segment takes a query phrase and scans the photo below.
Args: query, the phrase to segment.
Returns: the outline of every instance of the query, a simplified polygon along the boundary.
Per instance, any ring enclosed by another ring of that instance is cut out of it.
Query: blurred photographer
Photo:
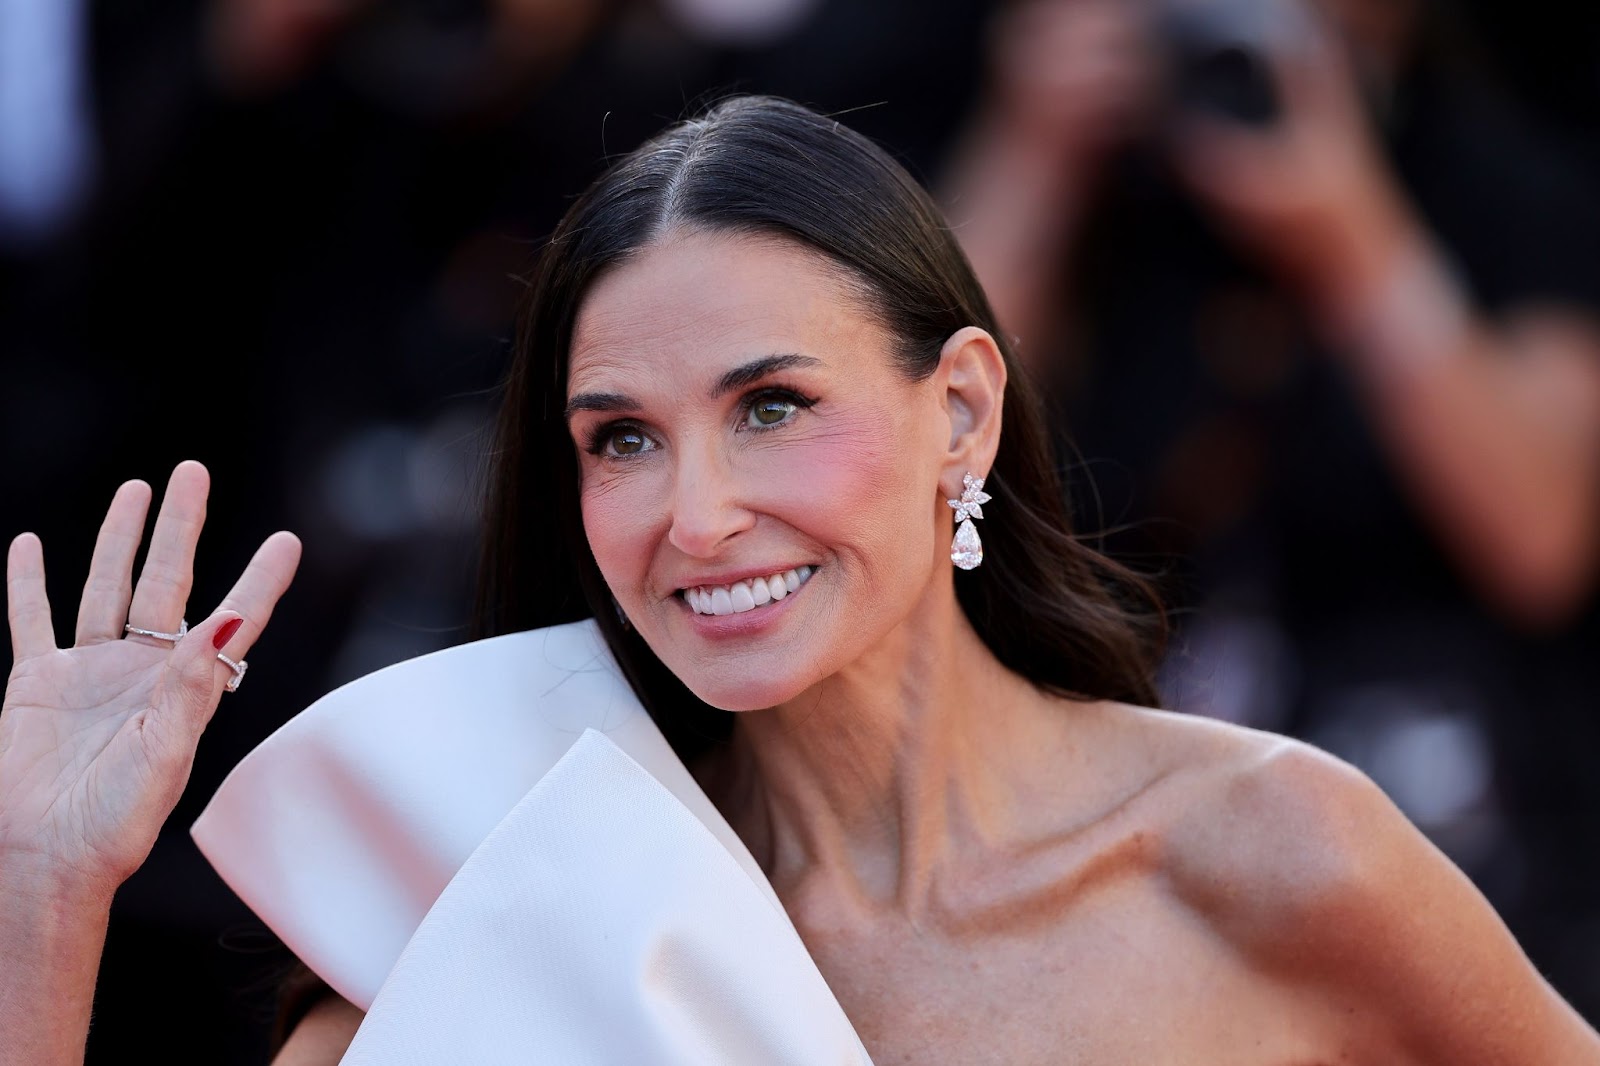
[[[949,214],[1004,324],[1065,415],[1065,431],[1093,463],[1094,495],[1075,471],[1076,487],[1109,523],[1133,526],[1111,538],[1113,551],[1173,570],[1172,599],[1189,607],[1183,652],[1169,664],[1169,697],[1176,706],[1312,736],[1367,768],[1503,908],[1534,956],[1591,1018],[1600,1007],[1600,875],[1583,844],[1600,824],[1600,802],[1584,760],[1600,741],[1593,719],[1600,679],[1591,663],[1600,559],[1600,227],[1589,182],[1556,141],[1492,91],[1441,5],[1425,0],[1030,0],[1005,9],[993,28],[989,88],[945,177]]]
[[[1542,628],[1567,622],[1589,597],[1600,550],[1600,338],[1594,311],[1560,293],[1486,314],[1394,170],[1370,114],[1394,99],[1421,12],[1417,0],[1323,0],[1326,27],[1274,0],[1172,0],[1145,6],[1108,0],[1035,0],[1010,11],[995,38],[995,89],[953,174],[951,204],[969,254],[1042,375],[1057,352],[1069,254],[1116,147],[1158,138],[1178,175],[1215,224],[1293,293],[1324,342],[1358,383],[1378,434],[1443,546],[1486,600],[1511,620]],[[1163,94],[1187,87],[1195,97],[1173,100]]]

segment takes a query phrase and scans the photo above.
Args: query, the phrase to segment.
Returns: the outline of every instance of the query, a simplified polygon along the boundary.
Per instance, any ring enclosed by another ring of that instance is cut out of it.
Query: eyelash
[[[775,400],[793,405],[798,411],[812,408],[818,401],[791,388],[779,386],[767,386],[745,395],[739,406],[740,417],[739,432],[766,432],[783,428],[790,424],[790,419],[768,426],[756,427],[747,423],[753,409],[764,401]],[[584,450],[593,455],[614,460],[629,460],[639,455],[606,454],[606,446],[618,432],[631,431],[648,438],[648,434],[636,423],[626,419],[598,425],[585,437]]]

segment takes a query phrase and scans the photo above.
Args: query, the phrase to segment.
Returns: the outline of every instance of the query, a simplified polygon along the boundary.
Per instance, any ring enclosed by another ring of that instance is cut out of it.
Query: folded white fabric
[[[196,843],[232,888],[309,966],[368,1014],[346,1063],[868,1063],[868,1056],[751,856],[688,774],[620,676],[593,624],[585,622],[476,642],[398,664],[337,689],[291,720],[239,764],[192,828]]]

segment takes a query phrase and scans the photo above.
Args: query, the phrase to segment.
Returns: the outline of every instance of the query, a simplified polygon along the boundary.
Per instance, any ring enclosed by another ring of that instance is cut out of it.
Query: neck
[[[964,845],[981,844],[1004,835],[1017,802],[1015,777],[1028,746],[1037,743],[1049,716],[1038,713],[1044,702],[1028,682],[1005,669],[970,626],[948,582],[934,582],[942,588],[861,659],[782,706],[739,714],[720,791],[733,823],[781,894],[804,879],[842,879],[851,891],[879,904],[916,908],[925,897],[937,870],[950,864]]]

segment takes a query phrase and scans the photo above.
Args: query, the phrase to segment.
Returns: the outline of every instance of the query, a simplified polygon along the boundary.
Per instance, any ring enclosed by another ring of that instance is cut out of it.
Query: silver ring
[[[248,666],[248,661],[241,659],[237,661],[218,651],[216,658],[228,666],[235,674],[226,683],[225,687],[228,692],[236,692],[243,679]]]
[[[166,633],[134,626],[130,624],[125,624],[125,634],[136,634],[176,643],[188,632],[186,618],[180,622],[180,630],[176,633]]]

